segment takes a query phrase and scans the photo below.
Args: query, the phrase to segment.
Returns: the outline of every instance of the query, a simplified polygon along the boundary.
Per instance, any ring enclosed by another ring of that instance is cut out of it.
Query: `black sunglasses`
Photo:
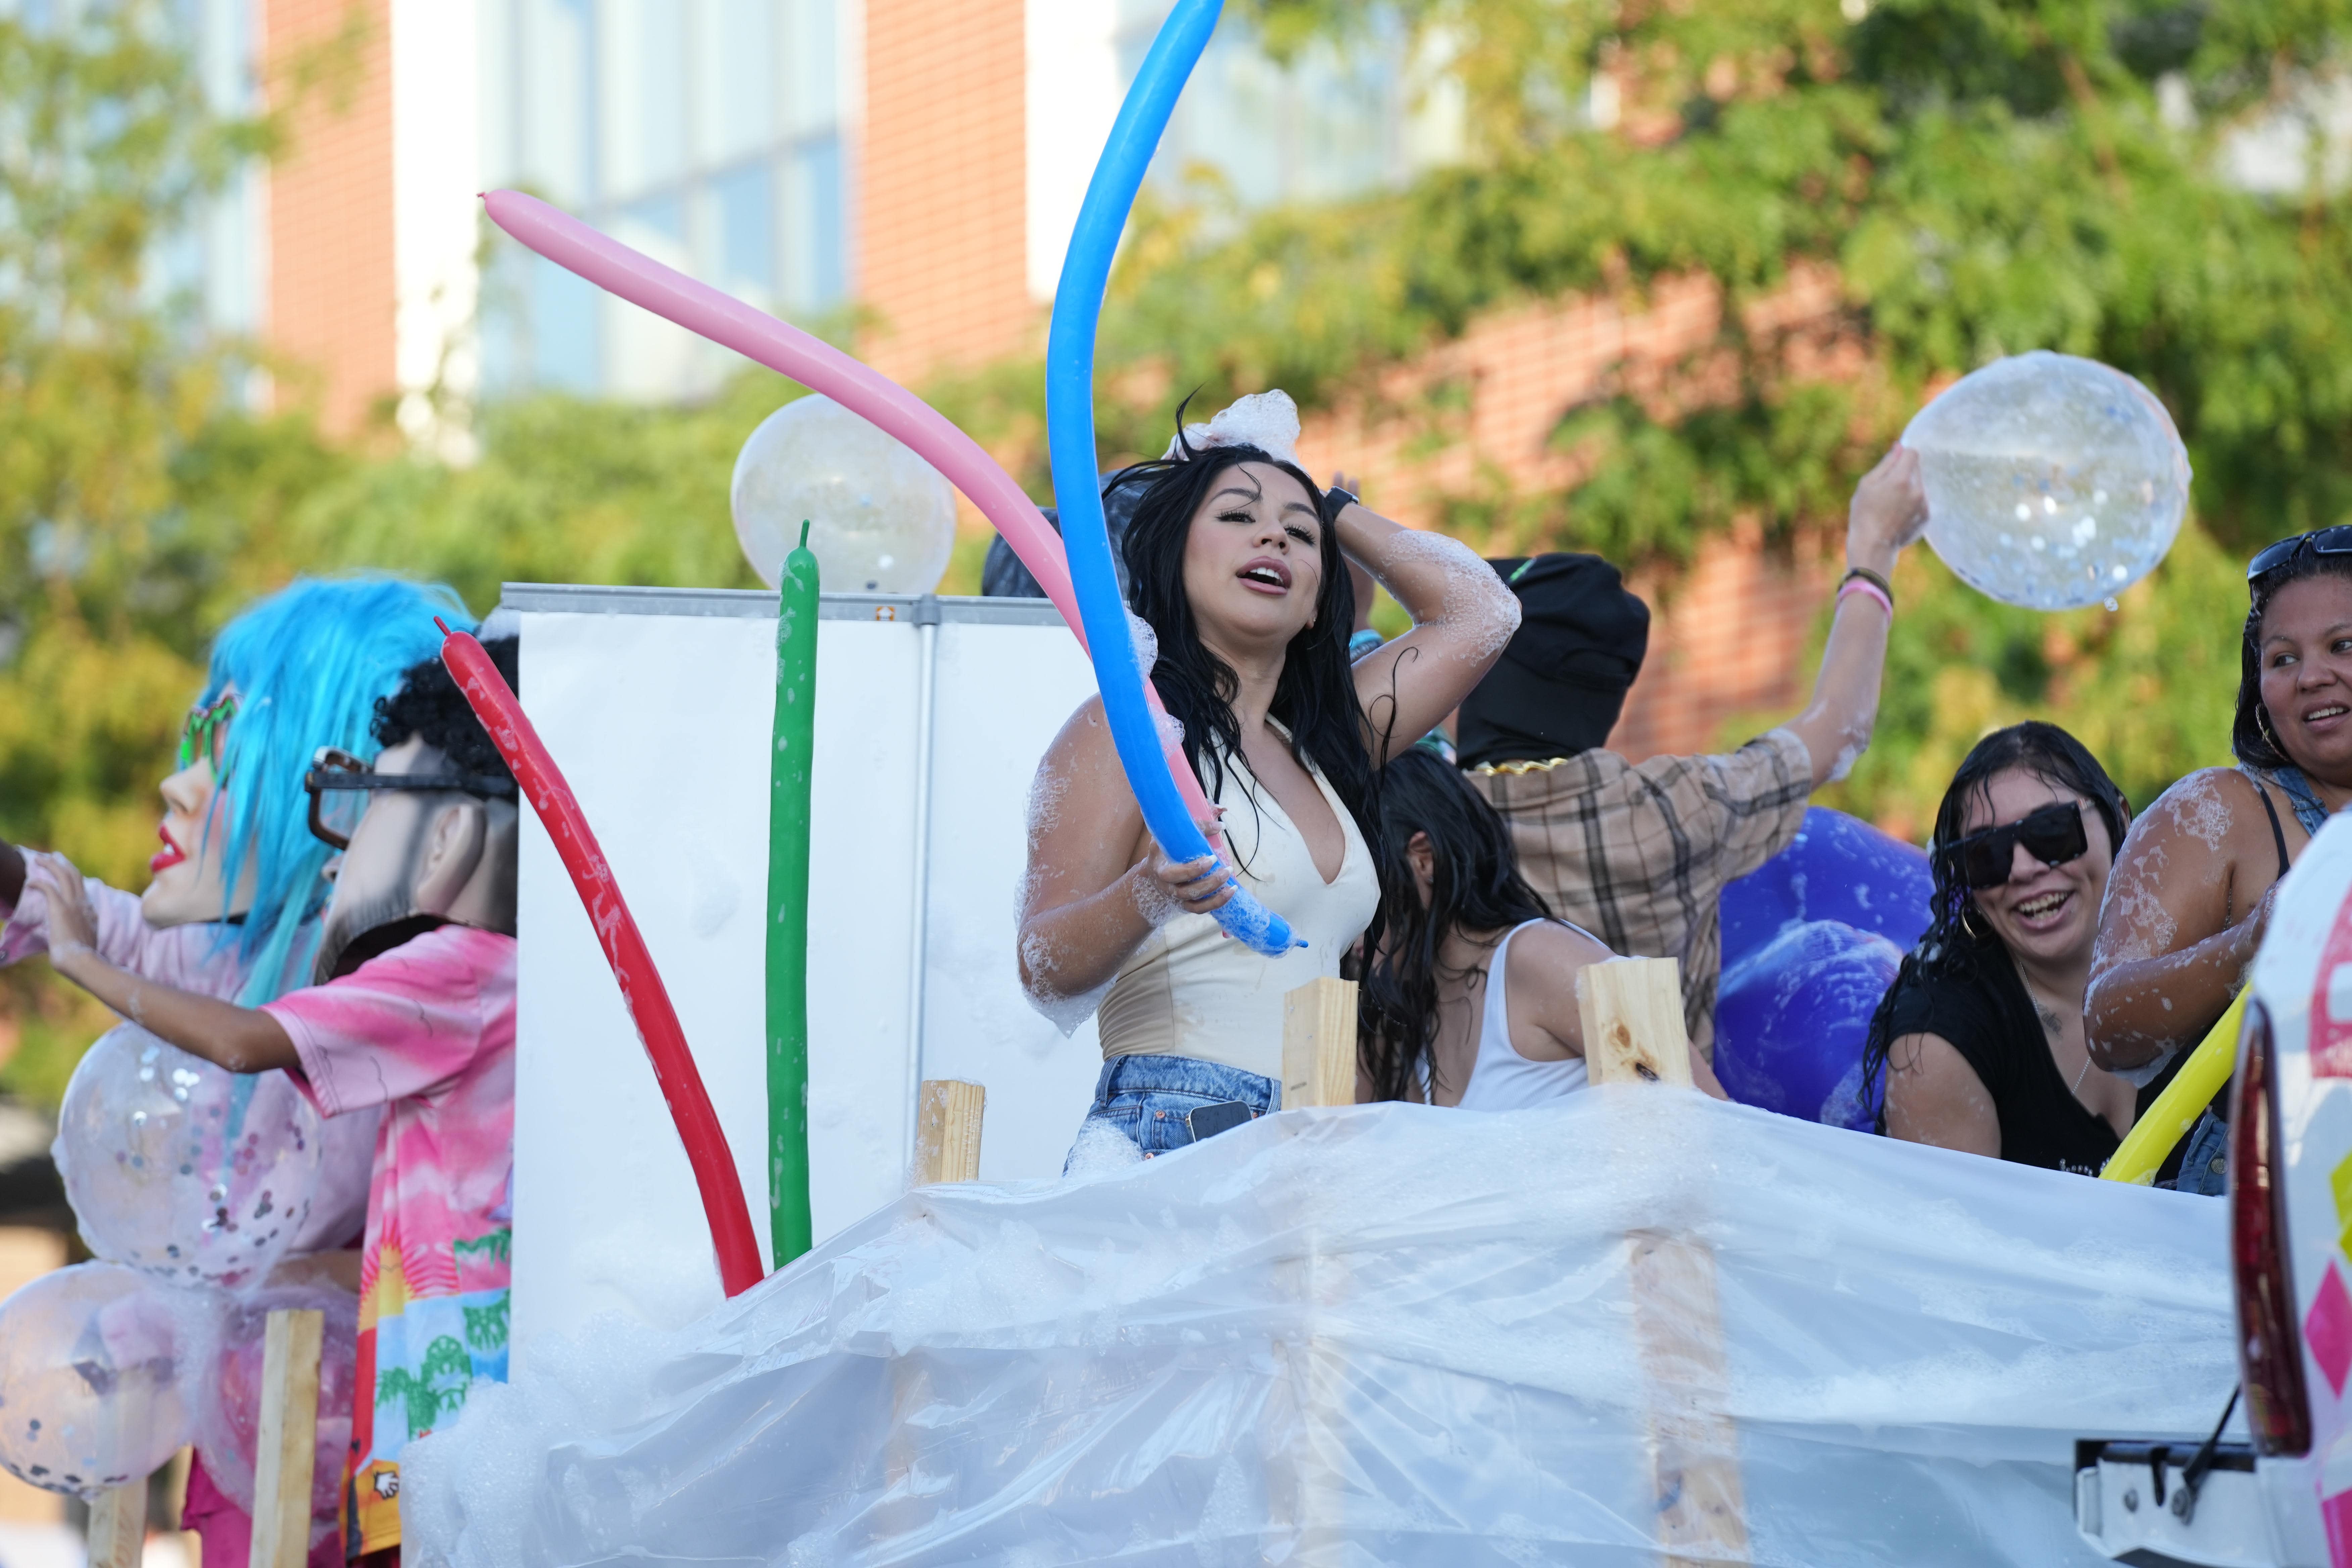
[[[338,851],[346,849],[366,805],[369,791],[392,790],[458,792],[491,798],[518,798],[518,788],[511,780],[486,775],[438,774],[383,774],[370,772],[358,758],[335,747],[320,748],[303,783],[309,797],[309,826],[312,836]]]
[[[2087,852],[2087,838],[2080,802],[2060,802],[2041,807],[2017,822],[1959,838],[1937,851],[1939,863],[1964,889],[1979,889],[2001,886],[2011,879],[2014,860],[2013,848],[2021,843],[2034,858],[2052,866],[2071,862]]]
[[[2246,574],[2251,585],[2294,563],[2305,550],[2319,556],[2352,555],[2352,525],[2333,525],[2274,542],[2257,552],[2251,561]]]

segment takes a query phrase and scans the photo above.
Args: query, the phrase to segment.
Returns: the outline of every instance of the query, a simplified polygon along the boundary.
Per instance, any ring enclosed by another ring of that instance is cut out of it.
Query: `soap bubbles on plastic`
[[[322,1126],[316,1111],[285,1074],[234,1075],[178,1049],[134,1025],[124,1023],[100,1037],[78,1065],[64,1097],[53,1153],[83,1237],[96,1256],[178,1282],[237,1289],[259,1283],[303,1228],[319,1175]]]
[[[904,444],[825,396],[810,395],[774,412],[755,429],[739,453],[730,487],[730,507],[740,544],[757,574],[772,587],[778,584],[784,557],[798,542],[803,521],[811,522],[809,541],[827,591],[903,595],[930,592],[947,568],[954,542],[955,507],[952,487],[936,469]]]
[[[260,1419],[264,1336],[268,1314],[273,1310],[319,1310],[324,1317],[312,1489],[313,1541],[331,1530],[352,1427],[357,1342],[357,1298],[328,1286],[270,1289],[230,1307],[219,1329],[217,1354],[207,1363],[209,1374],[197,1403],[194,1439],[206,1471],[222,1491],[248,1513],[254,1510],[256,1457]]]
[[[192,1439],[198,1371],[209,1362],[221,1298],[213,1293],[172,1289],[117,1264],[86,1263],[42,1276],[0,1303],[0,1466],[34,1485],[89,1499],[108,1489],[147,1478]]]
[[[2038,351],[1995,362],[1963,378],[1919,411],[1902,438],[1919,454],[1931,516],[1926,537],[1947,565],[1970,585],[2001,602],[2046,611],[2077,608],[2107,601],[2157,565],[2169,548],[2185,516],[2190,476],[2188,457],[2164,405],[2133,377],[2094,361]]]

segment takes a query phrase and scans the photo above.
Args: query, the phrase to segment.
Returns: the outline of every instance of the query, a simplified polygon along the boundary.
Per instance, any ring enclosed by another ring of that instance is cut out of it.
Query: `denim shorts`
[[[1080,1132],[1100,1124],[1114,1128],[1149,1156],[1186,1146],[1194,1141],[1186,1118],[1192,1111],[1219,1102],[1241,1101],[1260,1116],[1279,1109],[1279,1086],[1269,1078],[1204,1060],[1164,1055],[1129,1055],[1108,1059],[1099,1075],[1095,1099]]]

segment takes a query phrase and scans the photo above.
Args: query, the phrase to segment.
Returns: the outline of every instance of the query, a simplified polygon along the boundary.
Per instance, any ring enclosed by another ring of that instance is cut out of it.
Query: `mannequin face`
[[[149,925],[159,928],[220,920],[225,912],[225,894],[229,893],[224,858],[228,821],[228,794],[215,774],[217,759],[226,755],[232,719],[221,721],[210,731],[209,742],[187,764],[164,779],[160,786],[165,807],[158,830],[160,847],[151,859],[151,882],[141,897],[142,915]],[[257,885],[257,847],[249,847],[233,895],[226,899],[226,913],[242,915],[251,910]]]
[[[420,916],[511,931],[512,924],[514,808],[444,790],[373,791],[346,849],[329,868],[336,887],[327,910],[315,977],[331,978],[346,951],[373,931]],[[446,774],[452,770],[444,753],[414,737],[378,754],[370,770],[382,774]]]

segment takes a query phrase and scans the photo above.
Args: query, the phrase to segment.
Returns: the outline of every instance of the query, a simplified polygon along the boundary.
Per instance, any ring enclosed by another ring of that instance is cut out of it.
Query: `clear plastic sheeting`
[[[2072,1524],[2072,1444],[2078,1436],[2203,1436],[2234,1384],[2221,1204],[1871,1138],[1664,1089],[1595,1089],[1558,1109],[1490,1116],[1397,1105],[1284,1113],[1156,1160],[1050,1185],[926,1187],[877,1212],[757,1289],[675,1335],[615,1323],[577,1343],[526,1342],[515,1387],[479,1389],[460,1420],[409,1449],[403,1519],[415,1564],[1098,1563],[1649,1563],[1658,1552],[1648,1437],[1664,1412],[1714,1405],[1733,1418],[1751,1560],[1796,1565],[2098,1563]],[[1697,1239],[1714,1258],[1724,1374],[1718,1388],[1674,1384],[1639,1348],[1663,1314],[1704,1341],[1704,1304],[1637,1289],[1626,1237],[1640,1231]]]

